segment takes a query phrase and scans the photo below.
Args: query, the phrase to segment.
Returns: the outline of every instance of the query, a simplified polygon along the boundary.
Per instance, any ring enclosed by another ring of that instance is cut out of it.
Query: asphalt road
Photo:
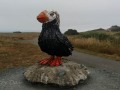
[[[83,83],[81,83],[74,87],[60,87],[51,85],[37,84],[39,83],[34,84],[27,81],[25,79],[23,75],[24,71],[25,73],[25,68],[22,67],[18,68],[9,69],[5,71],[0,72],[0,90],[120,90],[120,62],[116,61],[110,60],[103,58],[91,55],[77,52],[78,51],[73,51],[73,55],[69,57],[64,57],[70,59],[70,60],[74,60],[76,62],[81,63],[86,65],[90,71],[91,72],[89,77],[87,81]],[[33,39],[35,40],[31,40],[27,41],[30,42],[36,45],[37,45],[37,39]]]

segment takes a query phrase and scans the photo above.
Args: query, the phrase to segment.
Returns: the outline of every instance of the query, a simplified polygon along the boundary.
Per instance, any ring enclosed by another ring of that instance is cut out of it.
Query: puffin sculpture
[[[73,47],[69,40],[68,41],[67,37],[62,34],[59,27],[60,25],[60,19],[59,14],[55,11],[49,11],[45,10],[43,11],[37,16],[37,20],[41,23],[42,23],[42,30],[39,36],[38,40],[38,44],[42,51],[48,54],[49,56],[50,54],[50,57],[42,60],[41,59],[39,63],[43,65],[46,65],[47,64],[51,66],[58,66],[62,64],[61,57],[63,56],[67,56],[72,55]]]

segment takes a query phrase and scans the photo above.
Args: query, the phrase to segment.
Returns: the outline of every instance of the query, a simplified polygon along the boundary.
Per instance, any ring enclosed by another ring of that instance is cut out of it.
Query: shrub
[[[116,32],[120,31],[120,27],[116,25],[112,26],[107,30],[111,31]]]
[[[64,33],[66,35],[77,35],[80,34],[76,31],[78,30],[68,29],[69,30]]]

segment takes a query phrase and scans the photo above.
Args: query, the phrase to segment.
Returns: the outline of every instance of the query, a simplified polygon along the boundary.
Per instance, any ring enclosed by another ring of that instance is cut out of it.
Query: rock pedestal
[[[52,67],[51,67],[47,65],[41,65],[38,63],[34,64],[36,65],[31,66],[28,68],[26,70],[24,74],[25,77],[28,81],[33,82],[38,82],[46,84],[55,84],[61,86],[73,86],[77,84],[82,80],[82,81],[87,79],[88,75],[89,75],[89,71],[87,69],[83,64],[79,64],[72,61],[66,59],[62,59],[62,65],[55,67],[56,66]]]

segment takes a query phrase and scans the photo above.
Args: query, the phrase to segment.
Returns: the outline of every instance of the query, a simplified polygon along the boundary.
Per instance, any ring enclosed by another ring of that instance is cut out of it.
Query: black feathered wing
[[[56,33],[58,39],[60,43],[67,47],[70,51],[71,53],[73,51],[73,47],[71,43],[70,42],[67,37],[60,33]]]

